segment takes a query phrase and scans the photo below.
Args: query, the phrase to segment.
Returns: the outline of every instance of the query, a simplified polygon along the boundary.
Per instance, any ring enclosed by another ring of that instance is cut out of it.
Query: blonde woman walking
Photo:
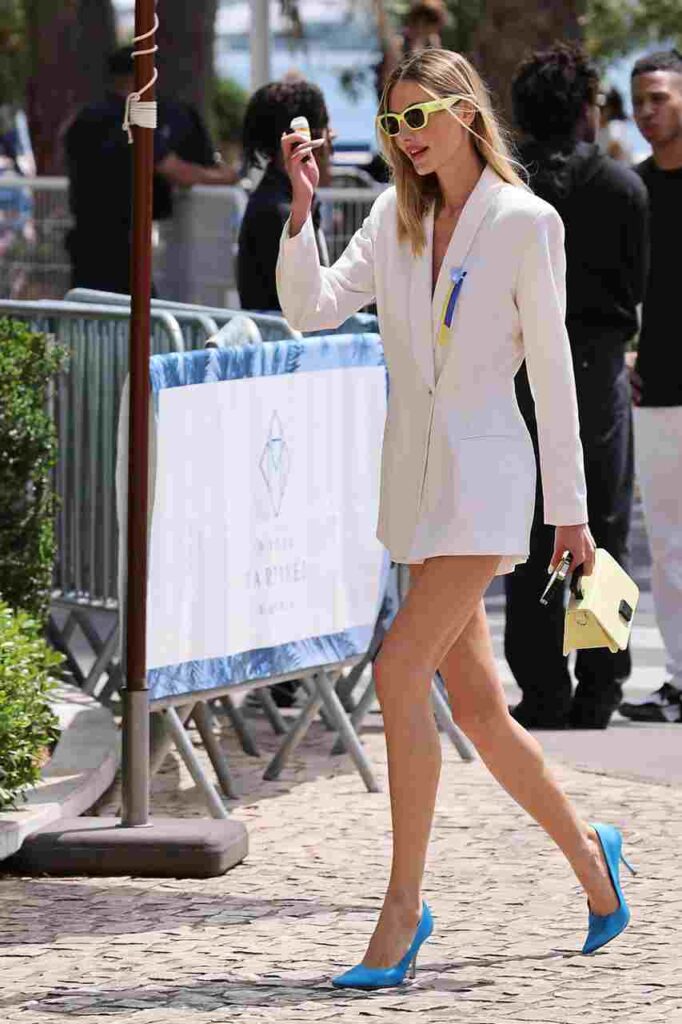
[[[588,574],[593,568],[594,545],[587,523],[586,497],[573,372],[564,321],[565,269],[562,222],[554,209],[531,193],[516,172],[479,75],[460,54],[430,49],[405,60],[389,77],[376,120],[395,184],[380,195],[363,225],[333,268],[320,267],[309,211],[319,172],[303,135],[292,133],[282,137],[283,158],[293,187],[291,214],[282,238],[276,279],[282,308],[292,326],[309,331],[333,327],[375,298],[391,385],[384,440],[378,536],[396,562],[410,564],[411,589],[383,643],[373,669],[386,734],[393,833],[392,867],[381,914],[362,962],[333,981],[338,987],[377,988],[400,984],[433,929],[432,915],[420,894],[441,763],[440,742],[430,704],[430,683],[437,669],[445,680],[453,715],[501,786],[543,827],[565,855],[589,899],[589,928],[582,952],[591,953],[626,928],[630,915],[617,878],[623,840],[615,826],[587,823],[578,816],[546,765],[538,742],[510,717],[496,667],[482,598],[493,576],[510,572],[527,557],[534,503],[535,465],[532,445],[515,400],[513,379],[525,357],[537,410],[546,519],[557,527],[553,565],[567,549]]]

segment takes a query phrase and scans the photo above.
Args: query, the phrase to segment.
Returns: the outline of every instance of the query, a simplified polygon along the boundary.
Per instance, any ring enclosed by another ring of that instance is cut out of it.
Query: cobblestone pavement
[[[329,986],[329,976],[356,961],[362,953],[376,917],[389,864],[389,819],[383,741],[377,716],[371,715],[363,737],[383,783],[382,793],[369,795],[346,757],[329,758],[331,736],[315,725],[280,781],[265,783],[259,776],[277,741],[262,720],[255,723],[263,758],[246,758],[228,731],[222,737],[244,796],[233,810],[249,829],[250,853],[245,863],[217,879],[191,880],[0,877],[1,1020],[14,1024],[113,1021],[117,1024],[186,1024],[354,1022],[449,1021],[476,1024],[531,1022],[538,1024],[679,1024],[682,1020],[682,987],[679,968],[679,924],[682,908],[678,874],[682,831],[680,788],[599,775],[556,763],[555,771],[585,818],[612,822],[624,828],[626,851],[641,873],[623,880],[634,918],[626,933],[592,958],[580,955],[587,919],[586,902],[559,851],[494,782],[480,762],[464,764],[446,739],[440,794],[425,887],[437,928],[420,959],[416,981],[400,989],[374,993],[338,992]],[[153,785],[153,810],[162,815],[201,815],[204,809],[180,760],[171,754]]]

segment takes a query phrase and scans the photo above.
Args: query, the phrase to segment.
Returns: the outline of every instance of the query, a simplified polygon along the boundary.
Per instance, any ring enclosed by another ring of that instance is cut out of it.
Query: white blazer
[[[527,559],[534,504],[536,470],[532,443],[515,398],[514,377],[525,357],[536,406],[546,523],[566,525],[587,522],[586,492],[573,369],[565,323],[565,263],[563,223],[554,208],[524,188],[509,185],[487,166],[463,209],[446,252],[432,299],[433,206],[425,219],[427,243],[420,257],[414,257],[408,241],[398,242],[396,189],[388,188],[377,199],[362,226],[332,268],[321,268],[310,217],[296,237],[289,238],[289,221],[284,228],[277,267],[277,288],[283,312],[293,328],[312,331],[338,326],[349,315],[376,299],[380,329],[389,375],[389,399],[382,454],[381,495],[377,536],[396,562],[416,563],[437,555],[500,554],[499,575]],[[442,309],[451,286],[450,269],[466,269],[445,348],[437,352]]]

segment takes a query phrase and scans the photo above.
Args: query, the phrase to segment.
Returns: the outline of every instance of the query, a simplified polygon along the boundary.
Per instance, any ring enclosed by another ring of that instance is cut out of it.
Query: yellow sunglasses
[[[417,131],[426,127],[431,114],[441,110],[448,109],[457,103],[467,99],[467,97],[459,95],[451,95],[437,99],[414,104],[405,109],[402,113],[386,113],[378,115],[376,119],[380,129],[388,136],[397,136],[400,132],[401,123],[405,123],[411,131]]]

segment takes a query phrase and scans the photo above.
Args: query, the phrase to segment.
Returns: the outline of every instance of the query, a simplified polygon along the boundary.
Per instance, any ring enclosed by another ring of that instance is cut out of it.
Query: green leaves
[[[64,364],[66,352],[50,343],[48,336],[31,331],[23,322],[0,319],[0,589],[2,593],[0,601],[0,809],[14,806],[15,799],[40,777],[40,755],[58,738],[58,724],[47,702],[64,658],[44,641],[42,631],[49,604],[55,550],[54,523],[55,500],[50,477],[57,455],[55,428],[47,411],[48,386]],[[26,611],[13,611],[10,605]]]
[[[217,139],[222,143],[238,143],[241,139],[241,127],[248,99],[248,93],[237,83],[230,78],[214,79],[211,103],[211,118]]]
[[[55,553],[54,518],[56,505],[51,478],[57,455],[55,428],[47,411],[48,386],[65,362],[66,351],[50,343],[46,335],[33,332],[22,322],[3,318],[0,322],[0,594],[12,607],[25,609],[42,620],[47,617]]]
[[[630,53],[638,46],[661,45],[667,40],[680,42],[682,38],[682,4],[677,0],[589,0],[584,23],[587,48],[595,58],[602,61]]]
[[[0,600],[0,811],[15,807],[17,798],[23,795],[26,788],[34,784],[40,777],[41,754],[58,739],[59,729],[57,720],[49,705],[49,696],[57,682],[59,669],[64,659],[62,655],[51,648],[42,637],[41,624],[24,612],[13,612],[7,604]]]
[[[23,5],[19,0],[0,0],[0,104],[22,104],[27,67],[27,51]]]

